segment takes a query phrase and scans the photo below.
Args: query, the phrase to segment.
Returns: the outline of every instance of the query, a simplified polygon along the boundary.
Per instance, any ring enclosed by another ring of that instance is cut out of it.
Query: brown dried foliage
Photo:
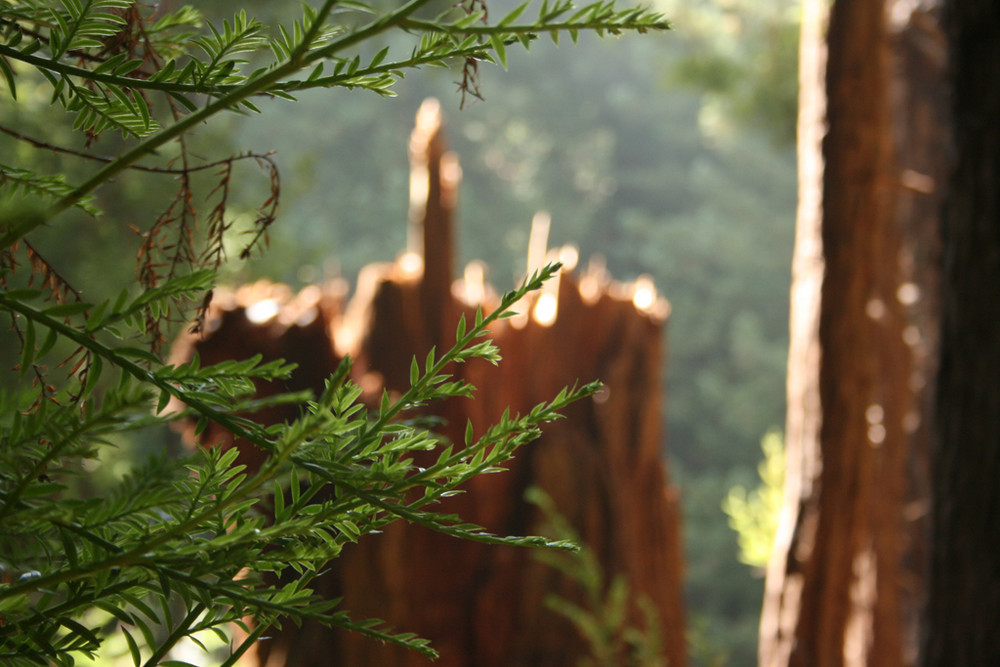
[[[461,96],[460,101],[460,109],[464,109],[467,95],[479,100],[484,100],[480,87],[478,60],[470,57],[465,59],[463,63],[461,80],[456,83]],[[484,24],[488,23],[489,14],[486,0],[463,0],[459,5],[467,15],[481,11],[483,15],[481,19]]]
[[[131,170],[175,176],[178,187],[158,216],[146,229],[128,225],[141,238],[136,257],[136,279],[142,290],[153,288],[188,271],[205,268],[218,269],[225,257],[224,240],[234,221],[228,213],[234,164],[251,159],[267,174],[268,187],[249,233],[250,239],[240,253],[242,259],[250,257],[254,248],[267,244],[269,227],[275,220],[280,197],[280,177],[277,166],[269,153],[240,153],[206,163],[193,156],[183,135],[177,140],[178,154],[165,165],[138,164],[130,166]],[[146,32],[147,22],[156,19],[155,9],[144,17],[138,5],[119,11],[125,23],[117,33],[106,39],[100,52],[75,52],[68,54],[81,64],[96,65],[120,54],[143,59],[143,65],[128,76],[142,78],[151,77],[164,62]],[[36,286],[44,292],[47,300],[62,303],[82,300],[80,292],[24,238],[17,243],[0,250],[0,287],[8,289],[16,286],[8,283],[20,275],[18,257],[22,255],[27,264],[27,278],[19,280],[18,286]],[[155,317],[151,308],[146,314],[146,341],[152,351],[159,353],[165,340],[164,323],[194,320],[193,330],[198,330],[211,296],[195,304],[175,301],[166,317]],[[40,150],[81,158],[89,162],[110,163],[117,159],[90,150],[100,137],[88,131],[85,151],[44,141],[0,124],[0,131]],[[58,367],[63,367],[83,385],[91,366],[91,355],[81,348],[73,351]],[[216,177],[203,201],[214,204],[202,225],[196,203],[199,197],[194,175],[209,170],[216,171]],[[36,364],[33,373],[47,395],[55,394],[46,380],[46,368]],[[164,96],[169,115],[176,121],[185,113],[171,97]],[[22,346],[28,343],[20,323],[12,317],[12,327]],[[144,92],[127,90],[130,95],[142,95],[151,111],[155,111],[154,105]],[[45,42],[45,36],[19,26],[26,35]],[[11,22],[0,19],[0,26]]]

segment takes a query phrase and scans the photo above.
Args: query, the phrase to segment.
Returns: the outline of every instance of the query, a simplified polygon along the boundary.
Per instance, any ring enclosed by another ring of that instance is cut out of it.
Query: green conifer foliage
[[[160,347],[184,320],[199,321],[218,272],[230,254],[246,259],[263,247],[277,216],[282,184],[274,162],[264,153],[200,157],[191,135],[225,113],[253,113],[262,98],[293,98],[307,89],[361,90],[389,97],[402,75],[418,68],[459,62],[463,94],[476,95],[480,64],[506,64],[508,53],[542,38],[575,40],[580,32],[644,32],[668,28],[660,14],[607,2],[578,7],[565,0],[522,6],[494,21],[481,1],[435,13],[429,0],[413,0],[385,10],[350,0],[306,4],[296,21],[267,26],[242,11],[213,24],[189,6],[164,13],[130,0],[1,0],[0,5],[0,72],[6,107],[31,107],[32,124],[3,127],[19,150],[4,155],[0,169],[0,310],[10,323],[9,347],[18,357],[0,399],[0,663],[72,665],[84,657],[101,658],[118,637],[134,665],[183,664],[168,657],[180,640],[215,634],[225,643],[230,625],[243,624],[247,634],[221,663],[229,666],[274,623],[314,619],[434,655],[426,641],[373,619],[354,619],[335,602],[314,597],[309,584],[345,544],[401,518],[466,540],[571,549],[567,542],[493,535],[433,507],[475,475],[495,471],[568,403],[597,389],[593,384],[566,391],[522,416],[508,415],[481,434],[469,432],[461,452],[443,445],[408,414],[439,399],[470,395],[472,387],[449,376],[448,367],[475,357],[498,362],[497,350],[484,335],[491,321],[509,316],[518,300],[553,274],[554,266],[537,273],[504,297],[498,310],[458,324],[455,346],[413,363],[409,390],[369,411],[358,401],[361,391],[348,377],[349,360],[331,376],[320,396],[287,395],[272,399],[299,403],[302,416],[288,424],[268,428],[243,415],[265,406],[252,399],[253,381],[283,378],[290,366],[248,358],[203,368],[197,359],[178,367],[164,362]],[[155,440],[156,428],[181,418],[221,425],[268,455],[259,471],[235,464],[236,450],[207,449],[182,458],[153,457],[96,494],[87,470],[118,455],[123,438]],[[110,291],[101,276],[74,278],[69,265],[86,245],[53,257],[42,251],[50,233],[73,239],[81,230],[133,229],[134,241],[112,249],[96,273],[135,263],[135,285]],[[169,181],[175,190],[158,200],[156,188],[143,192],[146,208],[123,219],[116,197],[140,174]],[[258,164],[266,182],[252,211],[234,211],[229,196],[246,162]],[[435,464],[417,468],[411,453],[438,450]],[[368,50],[373,40],[390,35],[392,45]]]

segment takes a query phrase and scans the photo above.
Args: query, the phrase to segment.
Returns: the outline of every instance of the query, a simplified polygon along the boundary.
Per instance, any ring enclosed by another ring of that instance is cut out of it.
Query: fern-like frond
[[[65,99],[67,110],[77,114],[73,127],[96,135],[110,129],[119,130],[125,136],[130,135],[140,137],[149,135],[160,129],[160,125],[151,115],[148,105],[142,95],[131,92],[114,85],[95,86],[95,90],[75,85],[68,79],[61,79],[66,85],[57,90],[69,89],[73,92],[65,97],[60,94],[60,99]]]
[[[5,197],[7,206],[11,205],[11,200],[17,197],[37,197],[49,200],[57,200],[65,196],[73,190],[72,186],[66,182],[65,176],[61,174],[44,175],[22,168],[0,164],[0,197]],[[92,204],[93,198],[89,196],[75,203],[77,207],[93,215],[99,214],[99,209]]]
[[[130,8],[134,3],[129,0],[60,0],[59,7],[48,7],[49,49],[53,60],[58,60],[68,52],[102,48],[105,40],[117,34],[126,23],[120,12]]]
[[[200,86],[218,85],[241,81],[236,71],[239,65],[246,63],[246,59],[234,57],[240,54],[255,52],[267,46],[262,24],[254,19],[248,19],[244,10],[235,15],[232,21],[224,21],[221,31],[211,24],[207,24],[212,34],[200,36],[192,41],[209,57],[207,61],[195,66],[195,82]]]

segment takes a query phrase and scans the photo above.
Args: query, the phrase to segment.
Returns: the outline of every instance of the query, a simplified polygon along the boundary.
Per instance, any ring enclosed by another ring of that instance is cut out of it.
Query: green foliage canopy
[[[738,533],[740,548],[740,561],[752,567],[763,569],[769,561],[777,532],[784,490],[786,464],[783,437],[779,431],[771,431],[762,440],[761,446],[765,457],[758,466],[760,484],[750,492],[741,485],[734,486],[723,502],[723,510],[729,517],[730,526]]]

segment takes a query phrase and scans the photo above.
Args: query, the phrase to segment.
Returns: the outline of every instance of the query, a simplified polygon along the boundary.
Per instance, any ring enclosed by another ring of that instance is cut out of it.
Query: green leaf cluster
[[[477,438],[469,427],[463,448],[447,445],[406,415],[436,399],[469,395],[473,387],[452,378],[447,368],[473,357],[496,361],[496,349],[483,339],[490,324],[511,314],[513,305],[557,270],[551,266],[505,296],[499,310],[459,326],[456,346],[415,369],[411,389],[370,413],[359,401],[361,389],[349,379],[349,359],[329,379],[321,396],[301,400],[303,416],[286,425],[266,428],[243,416],[254,380],[286,377],[289,366],[252,359],[201,367],[197,359],[182,366],[165,365],[144,350],[113,343],[110,323],[127,322],[142,306],[135,302],[35,306],[39,292],[26,290],[0,294],[0,305],[30,322],[27,329],[69,339],[95,357],[77,407],[63,397],[34,396],[39,408],[25,412],[8,403],[0,429],[0,547],[7,576],[0,588],[0,658],[12,665],[49,661],[69,665],[81,654],[96,655],[109,624],[125,632],[136,664],[155,665],[178,639],[207,631],[223,632],[250,615],[261,628],[284,619],[311,619],[351,629],[433,655],[425,640],[392,632],[378,623],[352,620],[335,602],[314,597],[308,584],[344,546],[400,518],[460,538],[490,543],[571,548],[569,543],[536,537],[503,537],[432,507],[476,475],[500,471],[519,446],[528,442],[569,403],[598,389],[595,384],[564,392],[523,416],[506,414]],[[122,480],[105,499],[74,498],[67,480],[79,474],[81,463],[101,456],[112,436],[182,416],[215,422],[269,454],[257,472],[236,463],[238,449],[207,448],[181,461],[156,460]],[[115,386],[93,401],[91,388],[99,363],[118,375]],[[161,292],[201,289],[210,275],[166,284]],[[413,463],[414,452],[439,450],[436,463],[420,468]],[[178,413],[155,417],[153,405],[162,411],[165,395],[184,406]],[[28,355],[27,363],[39,365],[52,346],[41,344]],[[273,576],[291,569],[297,575],[292,582],[279,585]],[[95,608],[111,615],[85,625]],[[170,633],[165,641],[153,629],[160,624]],[[239,653],[259,635],[253,630]]]
[[[319,393],[253,398],[254,382],[286,379],[292,366],[253,358],[203,366],[197,358],[183,365],[166,364],[159,353],[164,331],[207,307],[232,223],[226,200],[234,161],[247,157],[269,165],[265,155],[247,154],[210,162],[195,157],[186,144],[191,131],[224,112],[255,111],[254,100],[312,88],[365,89],[385,96],[406,72],[427,65],[505,61],[508,46],[529,44],[541,34],[663,30],[668,24],[654,12],[601,2],[578,9],[568,2],[544,3],[535,21],[520,22],[525,5],[492,26],[484,15],[459,7],[430,19],[420,18],[431,0],[414,0],[384,11],[360,3],[328,1],[303,7],[299,18],[286,25],[266,26],[242,11],[216,25],[188,6],[160,16],[133,0],[0,0],[0,70],[11,102],[22,105],[26,90],[46,89],[54,126],[63,118],[85,143],[61,146],[5,128],[6,133],[33,146],[102,164],[77,184],[31,165],[0,166],[0,312],[8,319],[17,350],[14,383],[0,395],[0,663],[74,665],[81,657],[101,658],[111,635],[121,636],[134,665],[178,664],[169,653],[185,637],[199,644],[208,632],[228,642],[227,627],[242,624],[247,635],[222,662],[231,665],[272,625],[312,619],[434,655],[426,640],[371,619],[354,619],[334,601],[314,596],[310,583],[345,545],[401,519],[453,536],[488,543],[573,549],[566,540],[496,535],[434,507],[476,475],[498,472],[519,447],[529,442],[571,402],[596,391],[595,383],[565,391],[524,415],[506,414],[478,435],[468,426],[463,443],[443,443],[413,412],[441,399],[471,396],[474,387],[453,376],[455,366],[470,359],[500,361],[487,329],[559,269],[550,265],[504,296],[497,311],[459,322],[454,347],[412,364],[409,389],[399,398],[385,394],[376,410],[363,405],[347,359]],[[73,284],[32,242],[44,227],[59,226],[72,206],[95,215],[115,210],[103,188],[138,169],[178,180],[177,195],[140,235],[136,285],[107,297]],[[194,420],[197,433],[214,423],[265,454],[256,471],[239,464],[237,449],[207,448],[177,459],[157,455],[95,496],[87,473],[124,441],[178,419]],[[192,199],[194,173],[217,168],[216,203],[202,232]],[[277,402],[298,404],[301,416],[284,425],[265,425],[252,418],[255,411]],[[281,183],[272,167],[270,193],[251,232],[255,244],[274,220]],[[99,156],[88,149],[109,129],[120,135],[114,157]],[[398,38],[371,57],[365,48],[375,37],[390,33]],[[437,451],[433,465],[415,466],[415,452]]]

